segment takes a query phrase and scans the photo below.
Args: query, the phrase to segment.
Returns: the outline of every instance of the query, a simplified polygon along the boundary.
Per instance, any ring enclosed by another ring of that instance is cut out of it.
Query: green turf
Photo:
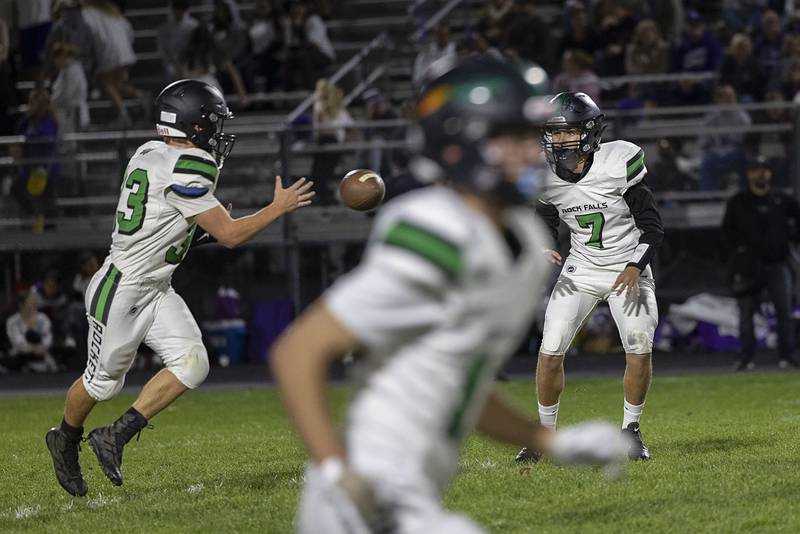
[[[468,444],[461,473],[446,498],[447,507],[468,513],[491,531],[500,533],[555,532],[800,532],[800,373],[751,374],[660,377],[653,384],[642,427],[655,460],[630,465],[625,479],[610,483],[594,470],[575,470],[542,463],[522,477],[510,460],[517,451],[474,438]],[[0,532],[290,532],[302,471],[303,455],[283,416],[274,390],[204,391],[192,392],[154,420],[156,427],[125,449],[124,487],[114,488],[103,476],[87,446],[81,456],[90,491],[88,499],[71,498],[56,484],[44,443],[45,429],[59,421],[63,398],[0,398]],[[620,379],[572,379],[562,399],[561,425],[597,416],[619,419],[621,410]],[[133,397],[123,396],[96,408],[89,425],[109,422],[128,406]],[[515,383],[504,387],[520,404],[533,406],[531,384]],[[340,407],[347,393],[339,388],[334,398]]]

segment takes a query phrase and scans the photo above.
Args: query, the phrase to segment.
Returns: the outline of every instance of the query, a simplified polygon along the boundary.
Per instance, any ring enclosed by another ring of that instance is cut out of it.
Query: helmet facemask
[[[220,113],[215,111],[207,112],[204,111],[202,117],[204,125],[195,125],[196,133],[192,136],[191,141],[201,148],[211,153],[220,168],[222,168],[225,160],[232,151],[236,138],[235,134],[227,134],[223,131],[225,120],[234,118],[234,114],[226,108]],[[209,135],[207,132],[214,131]]]
[[[552,171],[563,180],[574,182],[579,181],[588,169],[584,166],[578,173],[580,163],[589,160],[594,152],[599,149],[602,134],[607,125],[603,121],[603,115],[577,123],[555,122],[549,122],[545,127],[543,138],[543,142],[545,154]],[[557,132],[572,131],[578,133],[573,140],[554,142],[554,136]]]
[[[216,125],[216,131],[209,140],[208,143],[219,167],[222,168],[225,160],[231,152],[234,146],[236,138],[235,134],[227,134],[223,132],[224,124],[225,120],[234,118],[234,114],[228,110],[226,116],[219,116],[215,113],[209,114],[209,120]]]

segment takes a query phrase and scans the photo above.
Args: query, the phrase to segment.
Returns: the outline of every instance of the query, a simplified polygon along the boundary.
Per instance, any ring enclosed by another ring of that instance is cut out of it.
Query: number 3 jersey
[[[640,242],[642,231],[636,220],[640,203],[646,212],[644,220],[656,219],[659,231],[661,226],[652,195],[642,182],[647,172],[644,162],[644,152],[639,146],[625,141],[614,141],[601,144],[595,153],[590,169],[577,183],[568,182],[549,172],[539,200],[541,204],[536,210],[548,221],[551,229],[557,229],[559,218],[569,226],[571,238],[571,255],[598,266],[637,264],[645,257],[653,254],[646,249],[651,245]],[[642,189],[635,197],[636,206],[630,206],[628,202],[632,197],[627,193],[634,188]]]
[[[110,262],[129,279],[168,280],[189,249],[196,226],[194,219],[196,215],[220,205],[214,195],[219,171],[215,161],[207,152],[197,148],[182,148],[169,145],[162,141],[151,141],[141,145],[129,162],[124,176],[117,208],[110,252],[106,262]]]

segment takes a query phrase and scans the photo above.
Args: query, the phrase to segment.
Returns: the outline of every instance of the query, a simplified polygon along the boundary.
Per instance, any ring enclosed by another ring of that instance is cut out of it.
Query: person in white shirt
[[[34,290],[26,287],[17,292],[19,304],[19,311],[8,318],[6,322],[6,333],[11,345],[10,354],[10,359],[5,361],[5,367],[30,370],[36,372],[54,372],[59,369],[49,351],[52,344],[52,327],[50,319],[38,309],[38,296]]]
[[[165,80],[168,84],[177,78],[181,55],[189,43],[192,32],[200,24],[189,12],[190,1],[186,0],[171,0],[170,9],[167,20],[158,28],[158,48],[163,63]]]
[[[443,65],[444,70],[449,68],[455,60],[457,55],[456,47],[455,43],[450,40],[450,33],[449,28],[445,23],[441,23],[434,28],[434,37],[433,41],[423,48],[415,58],[413,66],[412,77],[412,82],[415,87],[421,87],[426,80],[436,78],[438,75],[436,65]]]

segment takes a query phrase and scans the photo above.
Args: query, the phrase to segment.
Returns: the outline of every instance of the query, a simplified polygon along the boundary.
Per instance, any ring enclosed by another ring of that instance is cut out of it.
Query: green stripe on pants
[[[93,314],[94,317],[97,321],[102,322],[105,314],[106,307],[111,305],[111,299],[108,298],[113,286],[117,284],[120,276],[120,272],[116,267],[112,265],[108,276],[100,291],[98,302]]]

